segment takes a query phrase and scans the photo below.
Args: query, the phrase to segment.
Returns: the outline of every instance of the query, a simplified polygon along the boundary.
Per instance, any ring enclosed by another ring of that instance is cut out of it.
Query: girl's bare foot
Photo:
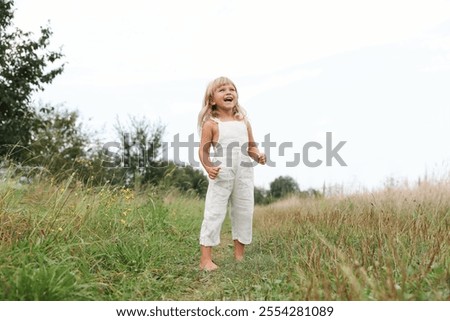
[[[209,261],[207,262],[201,262],[200,265],[200,270],[205,271],[213,271],[219,268],[218,267],[213,261]]]
[[[213,271],[217,269],[218,267],[212,260],[212,247],[208,246],[205,246],[201,245],[200,250],[201,248],[200,268],[200,270],[207,271]]]
[[[234,240],[234,256],[236,261],[242,261],[244,258],[244,253],[245,245],[241,243],[237,240]]]

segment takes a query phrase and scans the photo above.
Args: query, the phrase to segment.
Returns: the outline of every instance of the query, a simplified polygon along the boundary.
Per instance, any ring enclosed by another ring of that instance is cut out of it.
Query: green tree
[[[39,125],[30,130],[31,136],[31,141],[29,146],[26,151],[27,160],[26,165],[37,165],[44,166],[51,174],[65,177],[64,172],[70,174],[75,171],[81,172],[84,165],[89,163],[88,154],[88,145],[90,141],[88,133],[82,128],[78,121],[79,114],[75,111],[69,111],[66,109],[56,109],[53,107],[45,106],[40,109],[41,111],[36,113],[36,120]]]
[[[41,27],[40,34],[35,40],[31,32],[25,32],[13,26],[14,10],[14,0],[0,0],[0,157],[8,154],[14,146],[21,146],[9,155],[13,158],[20,161],[24,160],[24,152],[32,140],[32,129],[39,126],[39,120],[36,116],[36,110],[31,105],[31,100],[33,93],[43,90],[45,84],[50,84],[55,77],[63,72],[64,64],[56,64],[63,56],[60,51],[54,51],[49,49],[52,32],[49,27]]]
[[[293,194],[300,192],[300,191],[299,187],[297,183],[292,177],[288,176],[280,176],[270,183],[270,193],[273,198],[280,198]]]
[[[163,179],[160,183],[163,187],[168,188],[174,187],[183,192],[192,192],[201,197],[205,197],[208,186],[208,180],[201,170],[195,168],[190,165],[178,165],[173,162],[169,162],[166,168]]]
[[[255,185],[254,190],[254,199],[256,204],[261,205],[266,205],[270,203],[272,201],[270,193],[264,188],[262,187],[256,187]]]
[[[156,185],[161,181],[165,174],[167,163],[161,160],[162,140],[165,130],[165,126],[160,123],[153,123],[146,118],[130,117],[130,124],[125,126],[118,121],[115,128],[121,142],[120,163],[105,164],[116,171],[116,176],[124,179],[123,184],[130,186],[141,187],[148,185]]]
[[[162,150],[168,146],[163,146],[162,140],[165,130],[165,126],[158,122],[152,122],[145,118],[130,117],[130,121],[128,125],[123,125],[118,122],[116,126],[116,130],[122,144],[114,146],[120,148],[121,152],[109,156],[105,150],[105,159],[110,158],[111,162],[105,162],[105,165],[110,168],[116,177],[110,181],[114,183],[119,183],[119,179],[122,178],[122,184],[142,189],[150,185],[165,188],[175,188],[183,192],[194,193],[199,196],[204,196],[209,182],[203,172],[188,165],[181,165],[169,160],[162,154]]]

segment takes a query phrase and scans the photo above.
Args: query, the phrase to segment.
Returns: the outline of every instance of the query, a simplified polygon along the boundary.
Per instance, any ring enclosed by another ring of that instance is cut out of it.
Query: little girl
[[[234,258],[239,261],[243,259],[245,245],[251,243],[252,237],[252,221],[254,205],[253,164],[250,157],[260,164],[265,164],[265,155],[259,152],[253,137],[252,130],[245,112],[238,102],[238,95],[236,87],[230,79],[221,77],[212,81],[208,86],[205,93],[202,109],[199,114],[198,121],[198,127],[201,137],[199,154],[200,160],[210,178],[205,203],[204,219],[201,227],[200,238],[201,251],[200,270],[212,271],[219,267],[212,261],[212,247],[220,244],[220,230],[226,214],[229,200],[231,204],[230,214],[232,226],[232,237],[234,241]],[[214,158],[210,159],[210,151],[211,145],[214,149]]]

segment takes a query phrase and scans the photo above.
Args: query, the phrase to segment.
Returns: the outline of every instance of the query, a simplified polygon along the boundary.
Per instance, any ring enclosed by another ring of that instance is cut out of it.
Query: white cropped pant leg
[[[233,240],[237,240],[243,244],[250,244],[252,240],[252,225],[254,209],[254,186],[253,167],[239,167],[236,176],[235,184],[231,196],[231,209],[230,214],[232,225],[232,236]]]
[[[232,238],[243,244],[250,244],[252,240],[252,223],[254,207],[254,198],[253,167],[247,167],[237,166],[234,168],[226,167],[222,168],[214,181],[210,179],[206,196],[204,216],[200,234],[200,244],[206,246],[217,246],[220,242],[220,237],[221,227],[226,215],[229,201],[231,205],[230,215],[232,226]]]

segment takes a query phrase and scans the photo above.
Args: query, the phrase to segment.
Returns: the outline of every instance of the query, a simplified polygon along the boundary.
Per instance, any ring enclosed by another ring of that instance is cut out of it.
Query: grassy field
[[[313,199],[290,198],[264,207],[257,207],[254,220],[254,243],[248,247],[245,262],[234,263],[229,220],[225,222],[222,233],[222,244],[215,249],[215,260],[221,268],[211,273],[198,271],[199,252],[198,237],[202,217],[203,201],[174,191],[149,190],[144,193],[118,188],[89,188],[70,180],[59,184],[44,180],[21,186],[13,178],[0,182],[0,300],[327,300],[450,300],[450,265],[449,234],[450,212],[450,182],[423,183],[413,188],[404,187],[390,188],[376,193]]]

